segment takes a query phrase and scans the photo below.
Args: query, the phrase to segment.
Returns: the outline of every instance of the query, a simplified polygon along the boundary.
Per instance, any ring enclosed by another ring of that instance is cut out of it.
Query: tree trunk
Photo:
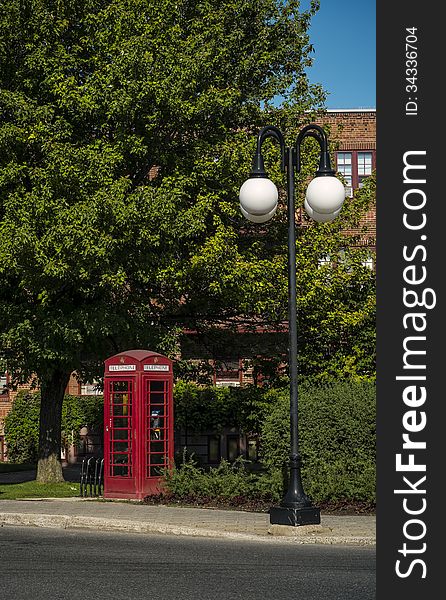
[[[44,483],[56,483],[64,481],[60,459],[61,445],[61,429],[62,407],[66,387],[69,381],[70,373],[60,369],[56,369],[50,374],[41,380],[41,400],[40,417],[39,440],[39,455],[37,469],[37,481]]]

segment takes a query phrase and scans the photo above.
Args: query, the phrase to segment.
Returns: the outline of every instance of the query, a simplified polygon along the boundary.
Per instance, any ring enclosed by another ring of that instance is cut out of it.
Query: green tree
[[[271,263],[256,259],[265,241],[250,245],[240,241],[241,221],[237,212],[237,190],[247,170],[254,142],[250,131],[277,117],[273,98],[283,96],[283,117],[293,124],[302,113],[308,120],[323,101],[321,89],[309,85],[304,70],[312,60],[307,28],[319,2],[315,1],[303,12],[297,0],[208,0],[199,2],[155,0],[0,0],[0,296],[0,356],[17,383],[35,376],[41,388],[38,481],[56,481],[62,478],[59,456],[63,394],[71,371],[85,378],[97,373],[105,356],[123,349],[142,346],[173,354],[181,328],[198,318],[214,322],[240,312],[277,311],[281,298],[271,300],[271,281],[283,279],[281,257]],[[152,178],[153,167],[160,167],[159,177]]]
[[[375,355],[376,278],[370,262],[374,260],[374,249],[375,241],[366,225],[361,225],[359,217],[375,206],[376,182],[374,174],[368,178],[343,210],[343,217],[328,226],[314,226],[302,232],[298,242],[298,254],[297,265],[299,273],[297,285],[298,297],[299,341],[299,368],[302,377],[315,380],[364,379],[373,380],[376,372]],[[321,258],[326,259],[317,264]]]
[[[303,215],[297,231],[297,283],[299,370],[301,377],[324,380],[357,378],[375,379],[375,302],[376,283],[374,270],[367,265],[374,257],[374,241],[366,225],[361,225],[361,217],[375,205],[376,184],[374,175],[367,179],[352,199],[347,200],[340,216],[333,223],[321,224],[310,221]],[[266,335],[251,336],[251,365],[265,374],[270,366],[269,379],[274,386],[281,382],[279,367],[288,361],[287,324],[288,312],[287,249],[287,228],[286,205],[282,190],[277,216],[265,226],[242,222],[239,232],[222,231],[212,238],[208,237],[202,248],[197,250],[191,262],[181,266],[187,271],[177,273],[178,279],[183,278],[182,289],[186,302],[179,307],[179,314],[189,312],[186,316],[198,332],[203,344],[216,358],[244,357],[240,335],[227,336],[227,331],[255,332],[259,325],[264,332],[282,333],[275,347],[265,343]],[[300,176],[300,198],[305,188],[308,176],[317,163],[315,144],[308,143],[304,172]],[[283,187],[282,174],[277,172],[279,162],[276,149],[270,148],[268,171],[272,179]],[[285,129],[290,115],[285,111],[277,117],[283,120]],[[234,221],[239,207],[232,205]],[[180,374],[187,376],[187,369]]]

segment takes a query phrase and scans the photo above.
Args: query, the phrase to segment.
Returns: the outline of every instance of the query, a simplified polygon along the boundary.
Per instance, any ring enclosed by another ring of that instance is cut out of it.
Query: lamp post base
[[[275,524],[292,526],[296,526],[316,524],[320,524],[320,509],[316,507],[308,507],[296,508],[281,506],[270,507],[269,515],[270,513],[270,524]]]

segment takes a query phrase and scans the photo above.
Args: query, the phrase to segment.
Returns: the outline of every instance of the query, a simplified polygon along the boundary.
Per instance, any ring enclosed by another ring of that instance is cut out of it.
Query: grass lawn
[[[72,482],[66,482],[54,484],[46,484],[32,481],[13,484],[0,484],[0,500],[7,500],[27,498],[59,498],[79,496],[79,485]]]

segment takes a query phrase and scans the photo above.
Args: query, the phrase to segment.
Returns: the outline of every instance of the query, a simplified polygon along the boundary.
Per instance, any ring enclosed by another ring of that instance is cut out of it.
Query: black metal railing
[[[80,480],[80,497],[97,497],[102,495],[103,491],[103,469],[104,459],[102,458],[88,457],[90,458],[85,457],[82,461]]]

